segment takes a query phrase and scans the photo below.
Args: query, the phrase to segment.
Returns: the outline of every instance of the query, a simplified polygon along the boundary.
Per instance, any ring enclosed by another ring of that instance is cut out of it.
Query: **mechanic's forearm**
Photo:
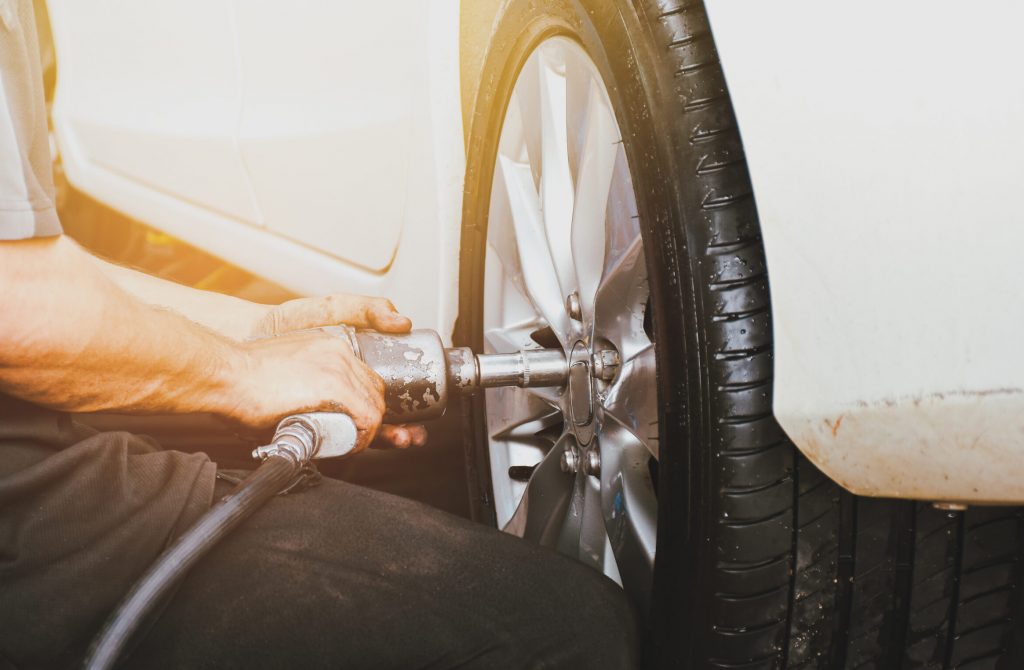
[[[99,269],[94,259],[68,239],[62,237],[0,243],[0,390],[42,405],[70,411],[205,412],[230,415],[239,373],[248,364],[243,349],[238,345],[172,311],[148,305],[122,289]]]
[[[253,335],[253,327],[265,318],[271,307],[218,293],[196,289],[162,279],[128,268],[113,264],[92,256],[102,272],[123,289],[145,303],[168,308],[219,333],[238,340],[246,339]]]

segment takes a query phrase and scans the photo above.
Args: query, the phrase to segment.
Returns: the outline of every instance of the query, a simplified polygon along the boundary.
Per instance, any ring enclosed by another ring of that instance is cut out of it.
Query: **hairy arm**
[[[195,289],[105,261],[96,257],[91,257],[98,269],[118,287],[145,303],[170,309],[216,332],[236,340],[252,338],[254,326],[266,317],[271,307],[218,293]]]
[[[381,380],[360,362],[342,340],[319,333],[302,333],[246,343],[236,341],[172,310],[142,301],[101,270],[95,258],[64,237],[0,243],[0,390],[45,406],[71,411],[114,411],[144,413],[211,412],[257,428],[269,426],[283,416],[297,411],[344,410],[352,415],[363,434],[364,447],[378,430],[383,406]]]

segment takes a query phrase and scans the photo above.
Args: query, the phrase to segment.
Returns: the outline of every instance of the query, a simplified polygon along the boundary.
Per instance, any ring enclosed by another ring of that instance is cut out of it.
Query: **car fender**
[[[1024,51],[1017,29],[1024,21],[1024,5],[993,0],[954,7],[923,2],[890,3],[874,0],[843,6],[802,0],[768,3],[731,0],[707,0],[708,13],[744,144],[767,255],[775,332],[774,413],[803,454],[841,485],[858,494],[959,502],[1018,503],[1024,500],[1024,352],[1016,344],[1024,318],[1024,261],[1024,214],[1019,195],[1024,178],[1024,79],[1018,74]]]

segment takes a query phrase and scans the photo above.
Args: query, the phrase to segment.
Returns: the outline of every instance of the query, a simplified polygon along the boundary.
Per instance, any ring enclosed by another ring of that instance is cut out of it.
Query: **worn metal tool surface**
[[[560,387],[567,382],[569,366],[562,349],[528,349],[513,353],[491,354],[476,354],[466,347],[446,348],[436,332],[424,329],[414,330],[406,334],[386,334],[373,331],[359,331],[347,326],[331,326],[321,330],[348,340],[357,356],[382,378],[385,384],[385,423],[417,422],[442,417],[451,396],[475,393],[478,389],[505,386],[534,387]],[[315,452],[314,459],[344,455],[355,446],[355,428],[342,425],[347,417],[332,416],[330,422],[332,436]],[[302,416],[324,423],[322,414],[310,413]],[[259,458],[265,452],[266,446],[253,453]]]

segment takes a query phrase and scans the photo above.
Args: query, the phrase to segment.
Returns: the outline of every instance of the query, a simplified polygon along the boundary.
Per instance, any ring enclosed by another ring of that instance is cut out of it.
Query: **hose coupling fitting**
[[[304,464],[315,458],[327,458],[345,455],[354,448],[358,440],[358,431],[352,419],[345,413],[316,412],[293,415],[285,418],[278,425],[271,443],[257,448],[252,453],[254,458],[261,461],[275,455],[288,458],[298,465]]]

